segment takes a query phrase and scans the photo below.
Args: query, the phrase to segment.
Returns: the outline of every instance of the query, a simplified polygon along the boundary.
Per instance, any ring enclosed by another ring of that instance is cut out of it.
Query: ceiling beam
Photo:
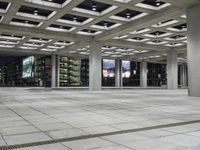
[[[45,28],[54,23],[63,16],[69,11],[71,10],[79,4],[83,2],[85,0],[72,0],[71,2],[62,8],[51,18],[47,21],[46,20],[40,28]]]
[[[25,55],[50,55],[50,53],[49,52],[34,50],[28,50],[16,48],[11,48],[13,49],[7,48],[0,48],[0,54],[16,55],[22,55],[20,54]]]
[[[111,39],[118,36],[130,33],[132,31],[138,30],[139,29],[148,27],[159,22],[165,21],[173,18],[176,17],[183,15],[186,12],[184,11],[186,10],[175,7],[171,7],[167,8],[162,10],[162,11],[154,13],[150,15],[148,15],[137,20],[138,21],[134,20],[132,21],[123,25],[113,29],[109,31],[96,36],[95,39],[98,40],[106,40]]]
[[[2,22],[2,23],[6,24],[10,23],[10,22],[17,12],[22,5],[24,1],[22,0],[18,0],[14,3],[10,3],[10,7],[7,12]]]
[[[166,51],[170,49],[169,47],[158,45],[160,46],[147,44],[141,43],[132,42],[121,40],[108,40],[103,42],[104,45],[115,46],[123,48],[131,48],[139,50],[146,50],[161,51]]]
[[[57,51],[57,52],[54,53],[61,55],[68,53],[67,52],[76,50],[80,48],[82,48],[90,44],[88,43],[90,42],[78,42],[72,45]]]
[[[8,25],[0,24],[0,32],[4,33],[15,34],[27,36],[37,37],[42,38],[53,39],[57,39],[69,41],[92,41],[93,39],[93,37],[80,35],[71,33],[66,33],[60,32],[50,31],[43,29],[33,28],[18,26]]]
[[[162,0],[176,6],[184,8],[186,8],[196,4],[200,3],[198,0]]]

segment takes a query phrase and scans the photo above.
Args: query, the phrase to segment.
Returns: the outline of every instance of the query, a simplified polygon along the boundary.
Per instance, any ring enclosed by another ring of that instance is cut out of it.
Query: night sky
[[[5,65],[5,64],[18,58],[21,58],[21,56],[0,56],[0,66]]]

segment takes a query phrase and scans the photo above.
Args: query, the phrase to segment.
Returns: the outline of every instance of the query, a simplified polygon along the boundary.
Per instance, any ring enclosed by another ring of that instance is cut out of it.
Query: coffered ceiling
[[[182,55],[186,52],[187,36],[186,8],[200,2],[197,0],[0,0],[0,53],[13,54],[20,54],[24,53],[33,54],[47,54],[56,53],[62,55],[75,55],[87,57],[89,53],[89,46],[92,41],[99,41],[102,45],[102,57],[135,59],[158,59],[166,57],[166,51],[173,48]]]

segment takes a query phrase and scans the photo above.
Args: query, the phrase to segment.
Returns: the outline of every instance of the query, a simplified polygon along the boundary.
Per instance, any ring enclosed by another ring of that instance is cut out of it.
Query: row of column
[[[101,90],[102,86],[102,66],[101,49],[101,45],[97,43],[92,43],[90,47],[89,66],[89,87],[91,91],[96,91]],[[170,89],[177,89],[178,87],[178,72],[177,55],[176,51],[173,49],[167,52],[167,88]],[[59,56],[55,55],[52,55],[52,79],[51,81],[52,87],[59,87]],[[147,66],[147,62],[141,62],[140,65],[140,87],[146,88],[147,86],[147,77],[148,71]],[[122,62],[119,58],[116,61],[115,83],[116,87],[122,87],[123,82],[122,81]],[[185,65],[181,65],[180,74],[181,85],[186,87],[187,85],[187,66]]]
[[[188,75],[189,95],[192,96],[199,96],[200,98],[200,64],[199,66],[200,58],[200,29],[199,31],[200,23],[200,5],[196,5],[187,9],[187,14],[188,36]],[[90,60],[89,64],[90,68],[89,78],[90,86],[90,90],[101,90],[101,85],[102,81],[101,72],[102,71],[101,66],[101,46],[99,43],[95,42],[91,44],[90,49],[90,54],[89,58]],[[177,89],[178,85],[178,75],[177,55],[176,51],[174,49],[167,51],[167,85],[169,89]],[[147,66],[146,62],[142,62],[141,65],[141,73],[140,71],[141,84],[142,88],[147,86]],[[52,58],[52,87],[54,87],[59,84],[56,80],[57,76],[56,71],[56,58],[54,55]],[[122,83],[121,80],[121,70],[119,66],[121,66],[120,61],[117,61],[116,86],[120,87]],[[181,79],[181,83],[184,85],[188,85],[185,81],[187,77],[185,74],[184,68],[182,74]]]

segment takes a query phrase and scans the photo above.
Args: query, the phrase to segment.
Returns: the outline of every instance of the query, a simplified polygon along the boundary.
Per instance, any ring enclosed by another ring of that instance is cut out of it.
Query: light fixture
[[[128,11],[126,14],[126,18],[130,19],[131,17],[131,13]]]
[[[60,26],[60,29],[63,29],[63,26]]]
[[[183,24],[182,29],[185,29],[187,27],[184,25]]]
[[[160,37],[159,36],[159,32],[156,32],[156,38]]]
[[[157,22],[157,27],[160,27],[162,23],[160,21],[158,24]]]
[[[97,10],[97,6],[96,3],[93,3],[92,6],[92,10],[95,11]]]
[[[104,27],[107,28],[108,27],[108,23],[106,22],[104,22]]]
[[[38,15],[38,10],[34,10],[34,15]]]
[[[156,6],[160,6],[161,5],[160,0],[156,0],[155,3],[156,1]]]
[[[26,23],[30,22],[26,20],[25,23]]]
[[[140,38],[138,37],[135,39],[138,41],[140,41]]]
[[[77,20],[77,16],[73,16],[73,21],[76,22]]]

